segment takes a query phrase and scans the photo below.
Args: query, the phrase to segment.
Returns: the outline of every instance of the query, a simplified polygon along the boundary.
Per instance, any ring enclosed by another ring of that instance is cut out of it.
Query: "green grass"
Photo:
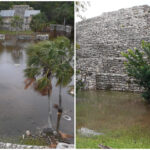
[[[24,138],[26,139],[21,139],[19,142],[19,144],[27,145],[31,145],[42,146],[47,146],[46,140],[41,138]]]
[[[16,32],[15,31],[1,30],[0,29],[0,34],[4,34],[15,35],[16,33]],[[19,34],[33,34],[35,32],[31,31],[21,31],[17,32],[18,35]]]
[[[0,137],[0,142],[11,143],[15,144],[28,145],[44,146],[47,146],[48,145],[46,141],[46,139],[38,137],[35,138],[31,137],[25,137],[25,139],[21,139],[23,138],[20,136],[16,136],[18,137],[2,137],[4,138]]]
[[[110,132],[104,135],[92,137],[84,137],[78,134],[77,135],[76,144],[77,142],[77,148],[99,148],[98,145],[101,144],[105,146],[107,146],[115,149],[116,148],[150,148],[150,132],[148,128],[145,128],[134,127],[124,130],[119,130]]]
[[[104,133],[104,135],[93,137],[84,137],[77,133],[77,148],[99,148],[98,145],[101,144],[105,146],[111,147],[115,149],[118,148],[150,148],[150,123],[149,116],[150,112],[149,105],[146,105],[140,95],[135,93],[120,92],[104,91],[83,91],[78,94],[79,100],[76,105],[77,109],[77,128],[85,127],[97,131],[95,132],[100,132]]]

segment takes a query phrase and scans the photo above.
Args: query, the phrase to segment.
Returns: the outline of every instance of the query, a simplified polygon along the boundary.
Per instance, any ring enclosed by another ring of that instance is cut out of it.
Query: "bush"
[[[134,78],[135,80],[134,82],[139,85],[139,86],[144,88],[144,92],[142,94],[143,98],[149,102],[150,102],[150,43],[142,41],[141,47],[142,45],[142,49],[140,52],[139,50],[135,48],[134,50],[129,49],[127,53],[122,53],[122,55],[128,60],[125,63],[125,65],[127,72],[129,76]]]
[[[47,19],[44,13],[39,13],[41,14],[38,14],[32,17],[31,24],[30,22],[30,27],[32,31],[37,32],[43,31],[47,23]]]

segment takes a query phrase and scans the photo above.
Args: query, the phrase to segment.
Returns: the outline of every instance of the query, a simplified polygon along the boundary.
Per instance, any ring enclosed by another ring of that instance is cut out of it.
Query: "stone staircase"
[[[128,48],[132,49],[136,48],[141,49],[141,41],[144,40],[150,43],[150,7],[146,5],[142,6],[138,6],[126,9],[119,9],[121,10],[105,13],[100,16],[77,23],[77,42],[80,46],[80,50],[77,50],[77,69],[81,70],[81,76],[77,76],[77,80],[83,76],[86,76],[86,89],[107,89],[125,91],[142,91],[139,87],[133,83],[133,79],[130,79],[126,74],[125,69],[123,63],[126,60],[121,56],[121,52],[126,52]]]

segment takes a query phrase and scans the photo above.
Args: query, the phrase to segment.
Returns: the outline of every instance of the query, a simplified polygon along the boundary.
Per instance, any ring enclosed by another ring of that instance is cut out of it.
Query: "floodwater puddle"
[[[68,88],[63,88],[62,91],[62,106],[61,106],[63,110],[62,115],[69,115],[72,120],[68,121],[62,117],[58,119],[57,112],[58,110],[54,107],[50,107],[49,101],[47,96],[43,96],[38,93],[31,87],[24,89],[25,85],[24,83],[25,79],[24,74],[24,70],[26,67],[26,54],[25,49],[32,41],[30,43],[27,41],[18,41],[11,39],[12,40],[0,41],[0,138],[6,137],[13,138],[20,136],[25,133],[26,130],[30,130],[34,134],[40,129],[48,128],[49,114],[50,108],[52,111],[52,123],[55,128],[57,128],[59,120],[59,130],[70,135],[74,136],[74,101],[72,96],[68,94]],[[52,106],[58,104],[59,104],[59,88],[54,86],[56,82],[53,78],[52,83],[53,87],[52,94],[50,98]],[[69,84],[73,85],[73,81]],[[70,141],[73,143],[73,140]]]
[[[121,129],[127,129],[131,127],[139,127],[143,129],[149,129],[150,129],[150,118],[149,120],[150,112],[150,105],[146,104],[143,99],[142,99],[140,94],[136,93],[125,92],[105,91],[82,91],[77,94],[77,129],[81,129],[83,127],[87,127],[85,128],[91,129],[98,132],[107,133],[110,131],[116,131]],[[143,130],[143,134],[145,131]]]

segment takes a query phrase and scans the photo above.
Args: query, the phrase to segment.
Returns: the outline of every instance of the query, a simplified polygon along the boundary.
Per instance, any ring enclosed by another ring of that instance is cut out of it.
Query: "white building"
[[[22,30],[30,30],[30,23],[32,19],[32,16],[36,15],[40,13],[40,10],[33,10],[33,8],[27,5],[14,5],[12,9],[8,10],[2,10],[0,11],[0,15],[3,19],[3,24],[2,29],[5,30],[14,30],[11,26],[11,21],[14,16],[19,16],[23,19],[23,23],[21,31]]]

